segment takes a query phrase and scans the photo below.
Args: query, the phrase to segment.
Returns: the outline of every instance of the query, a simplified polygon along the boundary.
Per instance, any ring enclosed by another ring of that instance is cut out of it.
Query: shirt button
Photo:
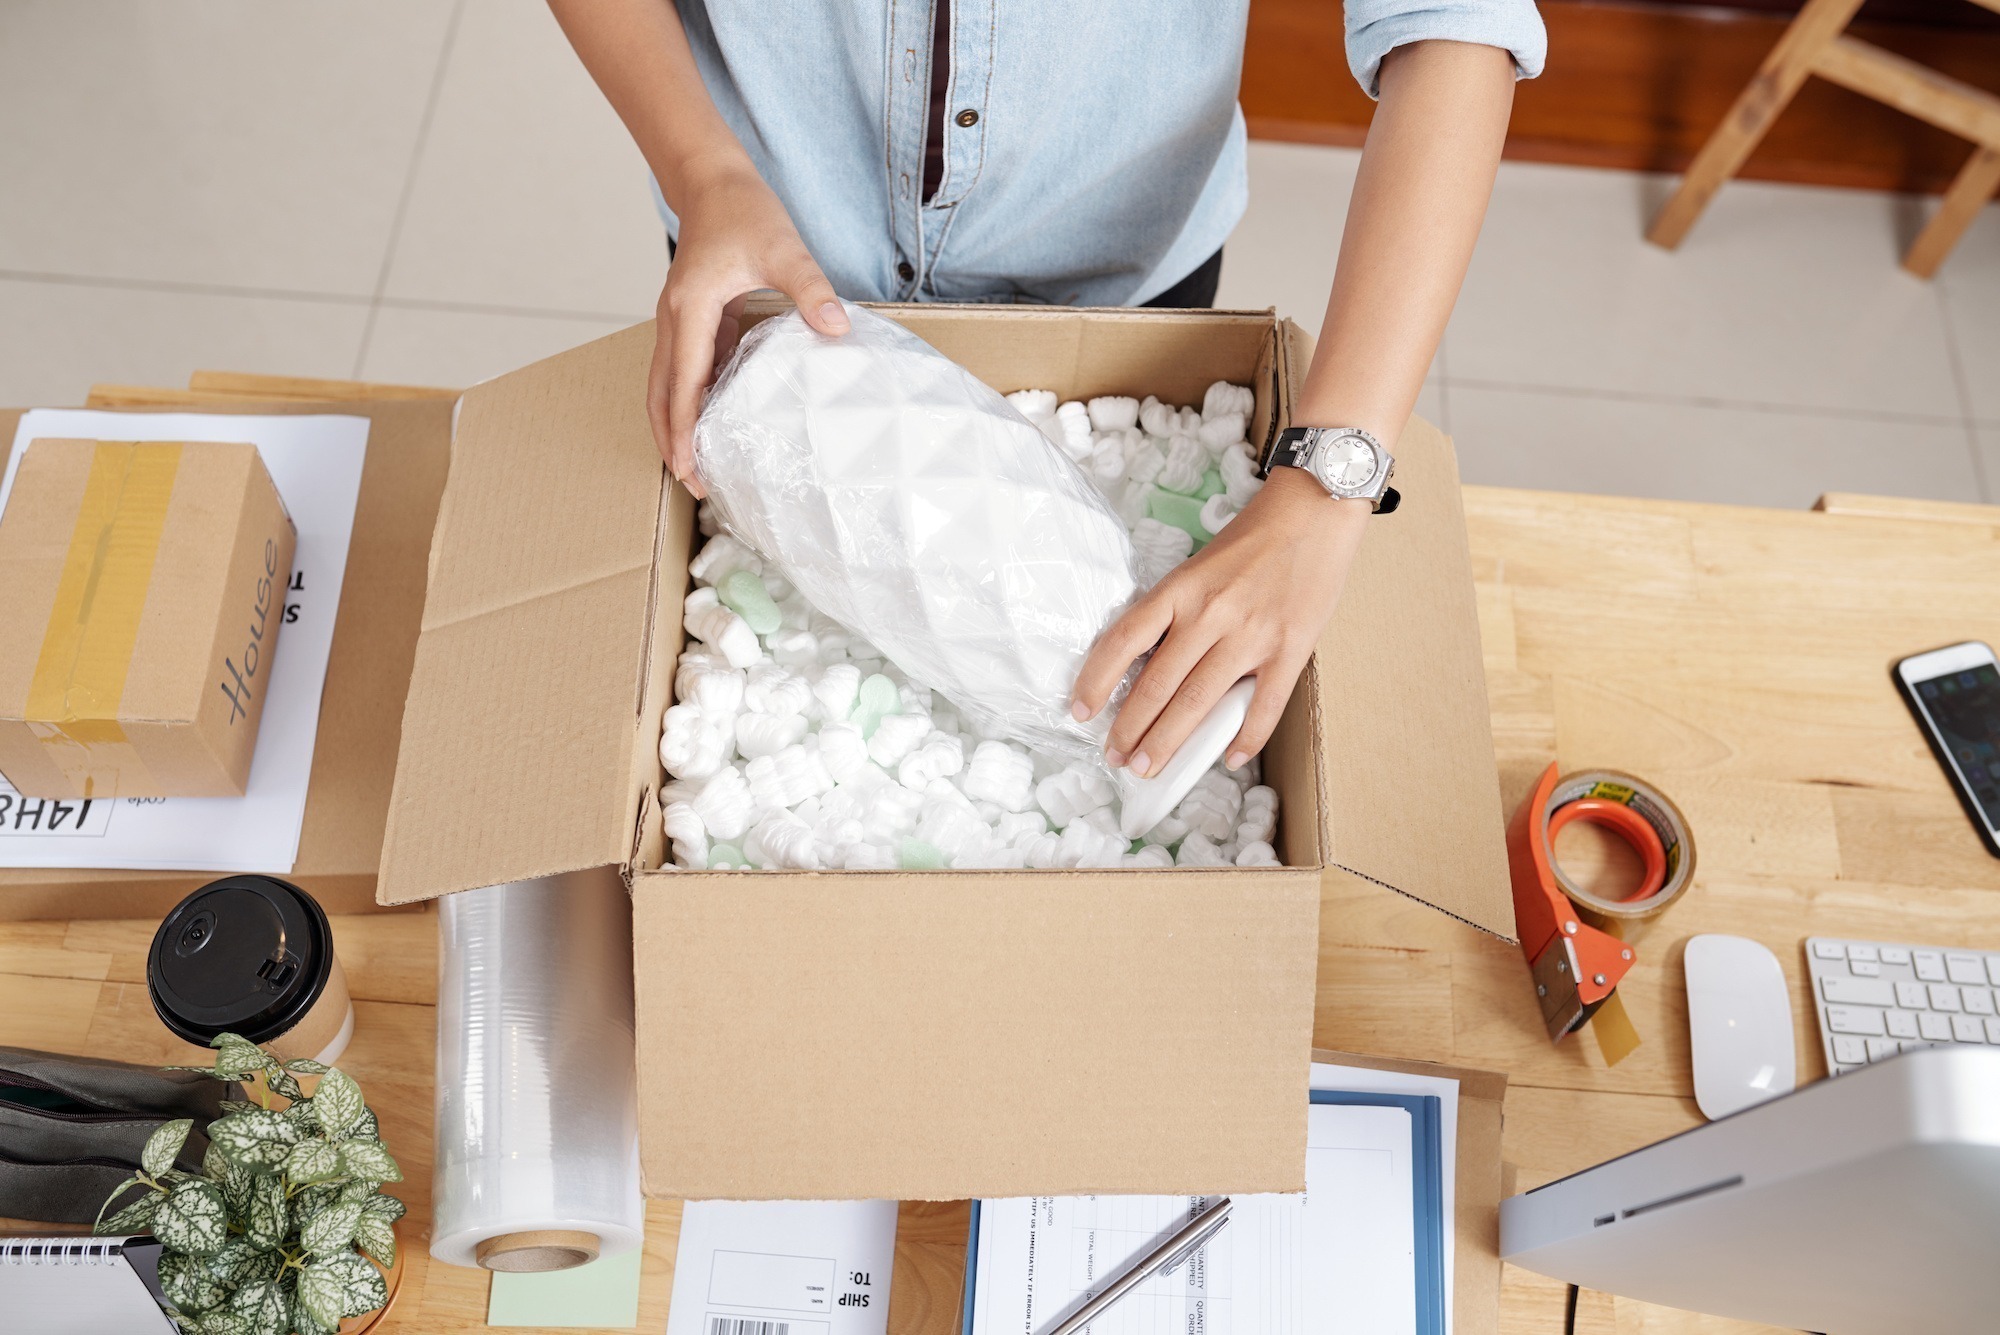
[[[914,276],[915,270],[908,261],[903,261],[898,264],[897,269],[898,276],[904,281],[910,281]]]
[[[976,125],[979,119],[979,113],[975,110],[968,108],[960,112],[955,119],[958,126],[962,128],[970,128]]]

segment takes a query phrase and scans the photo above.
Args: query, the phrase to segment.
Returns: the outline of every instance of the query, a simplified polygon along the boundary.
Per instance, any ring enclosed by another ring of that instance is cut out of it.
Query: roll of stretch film
[[[1696,856],[1691,831],[1680,811],[1663,793],[1633,776],[1610,770],[1589,770],[1565,777],[1551,764],[1515,814],[1508,831],[1508,847],[1518,931],[1550,1038],[1556,1041],[1590,1022],[1608,1064],[1615,1065],[1637,1047],[1640,1039],[1615,991],[1636,960],[1636,941],[1646,927],[1678,899],[1691,882]],[[1565,826],[1576,821],[1603,826],[1629,845],[1641,861],[1641,883],[1623,899],[1607,899],[1573,881],[1554,858],[1554,838]]]
[[[633,1250],[643,1243],[644,1209],[639,1176],[629,895],[615,870],[605,869],[490,887],[447,896],[441,901],[433,1256],[448,1264],[514,1271],[557,1270]]]

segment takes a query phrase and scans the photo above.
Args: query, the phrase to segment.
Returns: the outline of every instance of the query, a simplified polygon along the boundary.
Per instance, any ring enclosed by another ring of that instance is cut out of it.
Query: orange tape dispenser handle
[[[1645,819],[1623,804],[1586,798],[1567,803],[1551,814],[1547,807],[1559,779],[1558,767],[1552,763],[1516,812],[1508,830],[1508,847],[1517,929],[1536,989],[1545,1024],[1552,1040],[1560,1039],[1586,1023],[1613,991],[1635,961],[1635,951],[1624,941],[1587,923],[1560,888],[1554,870],[1552,844],[1555,833],[1575,819],[1606,826],[1631,843],[1644,864],[1644,882],[1634,899],[1657,894],[1667,876],[1667,858],[1659,834]]]

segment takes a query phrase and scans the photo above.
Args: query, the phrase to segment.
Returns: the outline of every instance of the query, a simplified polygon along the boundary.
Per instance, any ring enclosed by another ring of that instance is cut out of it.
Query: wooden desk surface
[[[1679,960],[1687,936],[1712,929],[1758,938],[1775,950],[1791,976],[1803,1078],[1823,1075],[1798,945],[1808,933],[2000,947],[2000,862],[1986,857],[1888,680],[1891,661],[1910,652],[1969,637],[2000,643],[2000,511],[1841,499],[1824,512],[1794,513],[1468,488],[1466,495],[1503,797],[1510,810],[1551,758],[1568,770],[1603,764],[1648,776],[1682,805],[1696,832],[1699,874],[1689,895],[1639,944],[1640,960],[1622,989],[1644,1045],[1617,1069],[1607,1069],[1587,1034],[1555,1048],[1545,1039],[1518,950],[1398,898],[1331,888],[1324,902],[1316,1041],[1322,1047],[1444,1060],[1509,1072],[1505,1155],[1525,1188],[1695,1124]],[[387,915],[337,919],[336,931],[357,1002],[357,1036],[343,1065],[361,1081],[406,1172],[408,1275],[385,1331],[438,1334],[482,1327],[487,1275],[430,1263],[424,1249],[431,1150],[435,916]],[[154,1063],[185,1058],[149,1010],[142,972],[149,922],[0,923],[0,1042]],[[944,1335],[954,1329],[965,1232],[964,1206],[904,1206],[890,1323],[897,1335]],[[1586,1293],[1577,1312],[1579,1332],[1744,1332],[1745,1326]],[[1503,1330],[1548,1335],[1563,1330],[1564,1287],[1509,1268],[1503,1285]],[[680,1207],[651,1206],[639,1329],[663,1330]]]

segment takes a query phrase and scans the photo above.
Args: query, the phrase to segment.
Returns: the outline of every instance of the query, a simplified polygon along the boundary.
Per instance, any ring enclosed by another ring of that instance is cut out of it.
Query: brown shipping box
[[[1511,938],[1511,902],[1463,516],[1450,442],[1414,418],[1398,444],[1401,510],[1374,522],[1339,607],[1264,756],[1266,780],[1281,793],[1280,868],[1204,870],[693,872],[664,865],[657,738],[669,698],[696,527],[691,499],[665,482],[643,409],[653,330],[644,324],[476,387],[462,397],[403,729],[378,893],[390,905],[593,865],[625,867],[633,889],[642,1156],[646,1191],[662,1197],[946,1199],[1062,1192],[1290,1191],[1302,1187],[1321,879],[1360,880]],[[1042,386],[1067,399],[1117,393],[1196,403],[1217,378],[1254,386],[1253,440],[1267,441],[1285,421],[1312,351],[1309,336],[1269,314],[886,306],[883,310],[1002,391]]]
[[[23,799],[78,799],[241,795],[247,783],[296,540],[295,529],[253,443],[127,442],[43,439],[26,448],[0,527],[0,769]]]
[[[422,607],[429,546],[448,464],[452,399],[372,403],[179,405],[173,410],[247,414],[346,413],[370,418],[369,442],[324,693],[298,856],[290,877],[335,913],[374,910],[376,880],[405,696]],[[218,873],[0,868],[0,919],[156,917]],[[0,465],[4,462],[20,413],[0,410]],[[314,595],[308,587],[288,595],[294,601]]]

